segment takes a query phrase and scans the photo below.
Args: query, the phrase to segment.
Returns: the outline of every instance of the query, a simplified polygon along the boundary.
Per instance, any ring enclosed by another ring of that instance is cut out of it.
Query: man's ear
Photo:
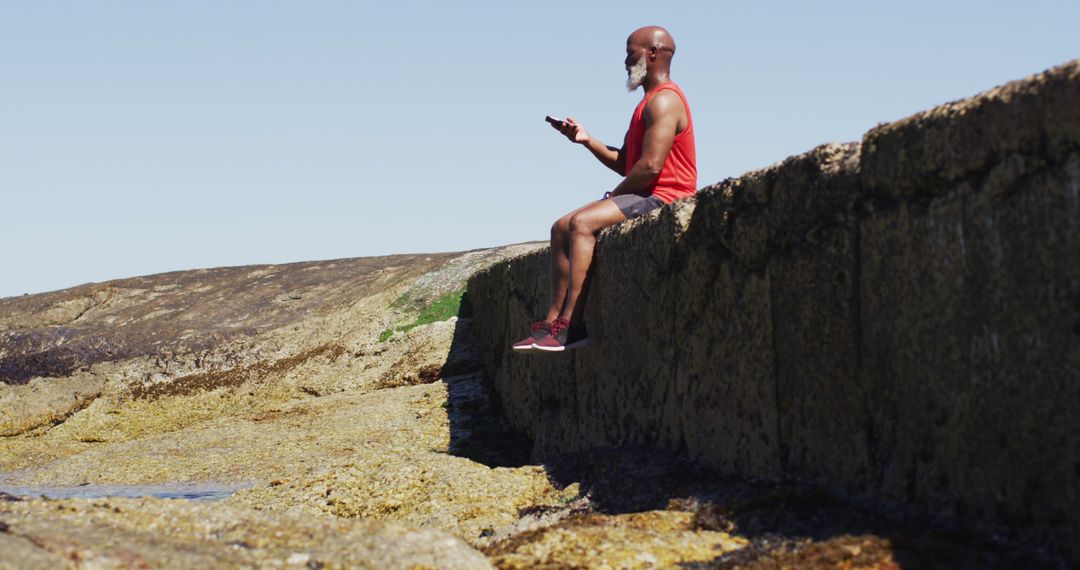
[[[659,50],[656,46],[653,46],[649,48],[649,56],[651,60],[656,60],[658,56]]]

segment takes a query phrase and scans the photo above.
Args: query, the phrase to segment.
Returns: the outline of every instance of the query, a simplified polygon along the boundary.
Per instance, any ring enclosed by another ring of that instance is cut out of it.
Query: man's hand
[[[586,144],[592,139],[583,126],[578,123],[571,117],[567,117],[566,121],[561,123],[552,123],[552,127],[568,138],[572,142],[579,144]]]
[[[568,138],[572,142],[582,145],[590,151],[600,162],[620,175],[624,174],[623,170],[624,164],[621,149],[607,146],[597,139],[590,136],[583,126],[572,117],[567,117],[566,121],[549,122],[552,127]]]

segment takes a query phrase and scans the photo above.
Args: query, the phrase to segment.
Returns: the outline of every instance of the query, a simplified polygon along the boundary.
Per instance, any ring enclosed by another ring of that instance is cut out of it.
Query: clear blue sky
[[[686,90],[695,114],[701,186],[766,165],[824,142],[856,140],[872,126],[1080,57],[1080,3],[1074,1],[886,2],[559,2],[155,1],[11,1],[0,3],[0,297],[38,292],[89,282],[179,269],[475,248],[546,238],[551,220],[614,187],[618,178],[545,126],[544,114],[574,115],[603,141],[619,143],[640,93],[625,92],[623,62],[626,35],[641,24],[664,24],[679,42],[672,75]]]

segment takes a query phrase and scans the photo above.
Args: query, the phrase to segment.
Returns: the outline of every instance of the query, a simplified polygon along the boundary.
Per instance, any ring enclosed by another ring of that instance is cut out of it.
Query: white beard
[[[635,64],[627,69],[628,73],[628,77],[626,82],[626,86],[629,92],[632,92],[639,88],[643,83],[647,74],[647,58],[642,55]]]

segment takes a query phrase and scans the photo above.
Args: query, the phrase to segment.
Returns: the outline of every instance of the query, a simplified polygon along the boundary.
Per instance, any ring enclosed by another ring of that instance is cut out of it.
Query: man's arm
[[[621,175],[625,172],[624,168],[625,162],[625,156],[621,149],[609,146],[596,139],[590,139],[585,145],[592,154],[605,166]]]
[[[566,136],[570,141],[583,145],[605,166],[622,176],[625,171],[625,156],[622,150],[617,148],[608,146],[591,136],[584,128],[571,117],[568,117],[564,126],[553,124],[552,126]]]
[[[649,102],[644,111],[645,128],[641,158],[631,168],[622,182],[612,191],[610,195],[637,194],[644,193],[656,179],[664,165],[676,135],[679,122],[684,112],[684,106],[680,97],[669,89],[655,95]]]

